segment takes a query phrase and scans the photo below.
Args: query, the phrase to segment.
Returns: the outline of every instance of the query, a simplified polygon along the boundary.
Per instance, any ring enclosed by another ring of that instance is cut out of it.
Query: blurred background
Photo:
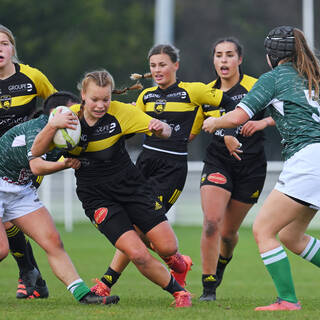
[[[45,74],[58,90],[68,90],[78,94],[76,87],[78,82],[86,71],[105,68],[114,76],[117,88],[123,88],[133,84],[129,77],[133,72],[143,73],[148,71],[147,53],[151,47],[161,39],[174,44],[180,51],[181,59],[177,77],[183,81],[199,81],[207,83],[215,78],[212,62],[211,46],[219,37],[236,36],[244,46],[243,72],[256,77],[269,70],[265,58],[263,43],[265,37],[272,28],[279,25],[291,25],[306,31],[309,22],[317,21],[320,14],[320,1],[304,0],[175,0],[48,0],[44,1],[32,0],[1,0],[0,23],[10,28],[16,37],[18,56],[22,62],[38,68]],[[177,219],[180,212],[190,211],[190,215],[200,214],[196,221],[200,221],[201,213],[199,194],[199,180],[202,160],[211,136],[202,132],[197,139],[190,144],[189,159],[192,163],[186,189],[179,200],[175,209]],[[265,147],[268,161],[281,161],[281,148],[279,136],[275,128],[267,128]],[[134,160],[141,147],[142,135],[128,140],[128,147]],[[270,169],[269,181],[264,190],[271,190],[281,166],[281,162],[275,162]],[[139,93],[135,91],[125,95],[116,96],[112,98],[125,102],[135,101]],[[312,39],[309,39],[315,48],[319,48],[320,30],[316,22],[317,27],[312,29]],[[57,196],[44,187],[41,192],[51,201]],[[141,82],[146,87],[153,85],[149,79]],[[45,180],[61,180],[57,174]],[[309,16],[305,17],[306,4],[309,8]]]

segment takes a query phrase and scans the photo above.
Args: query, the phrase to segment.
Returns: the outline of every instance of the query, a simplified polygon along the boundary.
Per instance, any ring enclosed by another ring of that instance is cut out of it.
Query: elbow
[[[37,158],[32,160],[29,162],[30,169],[33,174],[33,175],[37,176],[42,175],[44,175],[44,171],[41,166],[38,160],[41,158]]]

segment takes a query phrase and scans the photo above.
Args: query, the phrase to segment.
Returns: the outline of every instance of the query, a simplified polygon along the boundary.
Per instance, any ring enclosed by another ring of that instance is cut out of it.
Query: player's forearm
[[[38,158],[34,159],[29,162],[30,168],[33,174],[36,175],[46,175],[50,174],[66,169],[66,167],[65,162],[58,162],[46,161],[41,158]]]
[[[247,121],[249,117],[246,112],[241,109],[242,108],[238,108],[234,110],[227,113],[223,116],[216,119],[216,123],[218,128],[234,128],[242,124]]]
[[[31,150],[31,152],[34,157],[38,157],[49,151],[50,147],[50,145],[56,132],[57,128],[56,128],[52,126],[48,123],[39,133],[36,137],[33,143]]]

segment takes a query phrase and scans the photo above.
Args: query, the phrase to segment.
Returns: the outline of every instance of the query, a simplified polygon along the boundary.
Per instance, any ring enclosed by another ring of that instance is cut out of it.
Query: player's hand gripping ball
[[[71,150],[77,146],[80,140],[81,134],[81,127],[80,122],[81,121],[77,120],[77,124],[75,126],[75,130],[68,128],[61,128],[57,130],[53,139],[53,141],[56,147],[62,149],[67,150]],[[62,109],[62,113],[68,112],[72,112],[68,107],[64,106],[58,106],[50,113],[49,120],[50,121],[54,116],[59,109]]]

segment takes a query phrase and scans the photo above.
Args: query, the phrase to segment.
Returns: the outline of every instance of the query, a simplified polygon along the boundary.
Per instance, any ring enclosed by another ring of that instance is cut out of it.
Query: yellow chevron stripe
[[[168,202],[171,204],[174,204],[178,198],[180,196],[181,192],[180,190],[176,189],[173,194],[171,198],[170,198]]]

